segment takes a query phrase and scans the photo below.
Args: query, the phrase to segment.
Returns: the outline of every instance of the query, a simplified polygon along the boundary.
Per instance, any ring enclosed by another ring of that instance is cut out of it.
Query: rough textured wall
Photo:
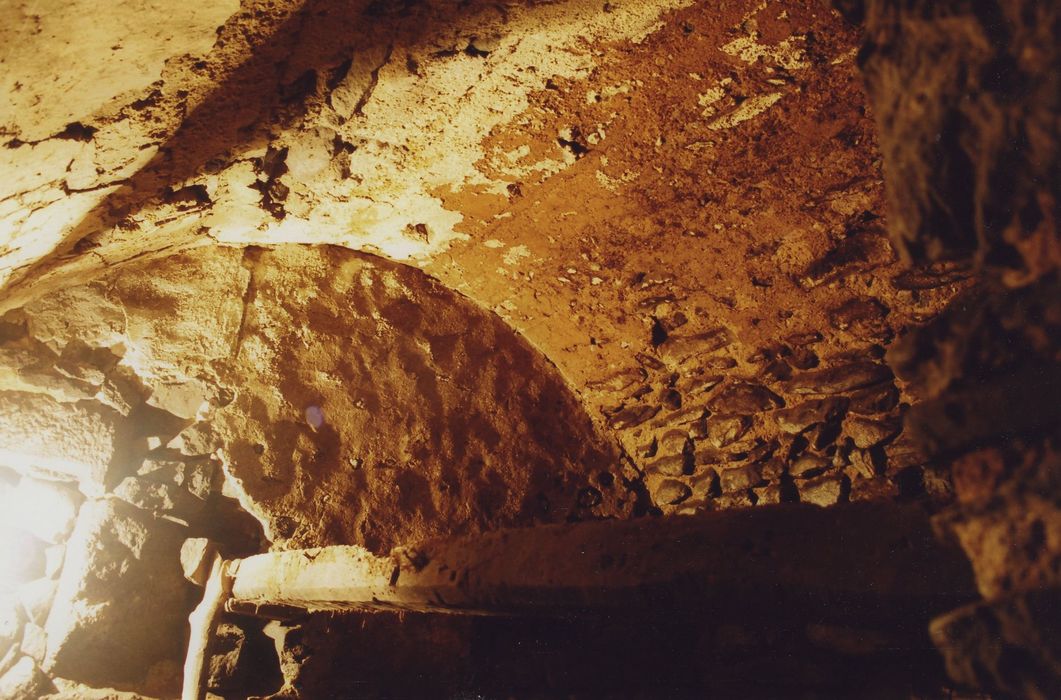
[[[914,262],[975,257],[1011,282],[1030,281],[1055,268],[1061,258],[1057,237],[1058,193],[1061,189],[1057,135],[1061,110],[1061,76],[1057,75],[1058,55],[1055,38],[1061,26],[1061,12],[1054,2],[992,2],[894,3],[870,1],[849,10],[855,17],[863,15],[868,32],[859,63],[874,101],[887,180],[890,219],[896,245]]]
[[[249,0],[170,12],[161,6],[121,3],[95,10],[100,29],[81,42],[83,4],[19,3],[6,9],[3,89],[14,107],[1,113],[0,274],[7,317],[0,327],[0,379],[14,401],[92,405],[134,436],[132,453],[94,461],[105,496],[134,503],[140,518],[178,519],[193,533],[226,513],[218,464],[229,472],[226,490],[262,519],[277,546],[353,540],[379,548],[406,537],[534,520],[547,502],[548,518],[707,509],[801,500],[823,505],[859,498],[950,498],[945,459],[903,429],[920,400],[933,397],[899,359],[884,363],[885,350],[972,286],[970,259],[903,266],[889,243],[875,130],[855,66],[857,33],[825,6],[793,2],[398,2]],[[33,684],[48,655],[27,656],[12,644],[20,679]],[[255,247],[292,243],[334,244],[393,262],[327,248],[263,252]],[[375,281],[369,293],[341,273],[356,268]],[[567,422],[564,454],[552,453],[560,422]],[[136,39],[113,40],[111,19]],[[469,395],[453,377],[482,380]]]
[[[876,113],[889,191],[891,232],[895,243],[916,264],[947,258],[975,263],[985,283],[958,297],[935,319],[890,348],[888,362],[922,401],[908,413],[908,433],[924,450],[951,465],[958,503],[940,518],[941,529],[961,543],[971,559],[985,602],[939,619],[932,630],[955,680],[1002,696],[1055,697],[1061,690],[1057,620],[1061,606],[1061,488],[1057,451],[1061,422],[1055,397],[1061,384],[1061,296],[1059,292],[1059,158],[1061,54],[1056,39],[1061,20],[1058,4],[1007,0],[980,3],[875,1],[841,4],[850,17],[865,21],[865,41],[859,58]]]
[[[336,243],[413,264],[501,316],[553,362],[628,458],[626,479],[645,480],[655,504],[668,511],[802,499],[825,504],[852,498],[917,494],[925,489],[922,458],[897,436],[908,397],[880,365],[883,348],[906,327],[926,320],[966,283],[960,266],[904,272],[885,239],[879,165],[853,62],[855,34],[824,6],[740,3],[714,8],[644,3],[375,4],[321,2],[248,4],[226,18],[212,47],[198,56],[174,53],[157,81],[133,101],[87,108],[73,129],[35,143],[28,131],[48,105],[9,115],[8,169],[31,179],[12,184],[7,228],[51,253],[11,241],[6,306],[147,255],[202,245],[290,242]],[[178,359],[159,347],[154,361],[171,363],[174,382],[155,391],[181,393],[192,364],[216,355],[207,329],[202,350]],[[939,495],[948,487],[930,473],[927,489]],[[236,300],[217,299],[229,312]]]
[[[414,269],[338,248],[286,246],[276,249],[204,248],[116,270],[87,285],[47,295],[25,308],[28,336],[54,346],[116,347],[150,394],[149,403],[183,420],[175,449],[201,459],[219,458],[235,495],[264,524],[266,537],[278,545],[361,544],[381,553],[402,542],[503,526],[623,513],[619,502],[632,495],[620,484],[618,452],[601,438],[556,369],[498,319]],[[92,311],[86,316],[70,310],[78,301]]]

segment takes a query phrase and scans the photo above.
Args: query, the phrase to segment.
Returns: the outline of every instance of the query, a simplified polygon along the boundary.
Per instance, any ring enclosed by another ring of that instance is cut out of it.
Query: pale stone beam
[[[281,606],[313,611],[395,609],[473,614],[562,614],[601,611],[675,612],[718,620],[752,614],[764,621],[768,616],[893,627],[914,624],[922,634],[931,616],[976,597],[971,572],[960,551],[935,540],[927,515],[921,509],[862,503],[828,509],[807,506],[769,507],[692,516],[545,526],[429,543],[395,550],[389,557],[377,557],[358,547],[337,547],[270,553],[232,562],[230,610],[244,611]]]

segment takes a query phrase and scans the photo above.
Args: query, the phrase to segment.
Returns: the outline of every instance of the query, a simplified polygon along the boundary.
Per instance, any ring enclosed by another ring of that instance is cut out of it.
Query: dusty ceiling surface
[[[827,504],[849,496],[897,494],[895,474],[918,463],[902,447],[880,448],[897,433],[901,396],[879,361],[885,344],[905,325],[930,317],[952,295],[962,274],[902,274],[883,232],[880,168],[854,64],[854,32],[826,8],[739,3],[713,8],[662,3],[376,4],[311,2],[214,7],[161,23],[162,7],[136,7],[136,41],[163,30],[133,67],[122,55],[136,46],[99,38],[108,78],[70,68],[59,80],[40,78],[75,39],[69,25],[28,4],[15,9],[5,66],[15,100],[3,118],[8,244],[3,256],[10,306],[111,269],[110,275],[150,277],[172,251],[195,247],[329,243],[382,256],[420,269],[497,315],[554,363],[599,427],[625,452],[627,481],[645,480],[655,505],[666,508],[777,502],[787,459],[810,500]],[[152,403],[189,418],[162,398],[185,379],[207,400],[213,391],[196,374],[229,339],[209,301],[207,308],[174,307],[175,317],[195,326],[203,318],[203,350],[143,361]],[[132,367],[146,340],[115,334],[93,342],[122,346]],[[238,307],[247,294],[236,277],[215,295]],[[48,53],[14,50],[39,32],[48,35]],[[139,303],[132,288],[108,294],[118,309]],[[295,421],[304,407],[291,400],[284,408]],[[76,94],[76,99],[47,99],[51,89]],[[822,424],[807,449],[804,427]],[[66,338],[38,339],[60,352]],[[291,324],[313,323],[294,312]]]
[[[192,3],[6,2],[0,13],[0,347],[0,414],[11,428],[0,435],[3,494],[44,493],[59,513],[22,544],[18,576],[37,596],[0,622],[25,631],[0,650],[0,687],[87,694],[64,679],[165,695],[175,684],[174,648],[146,641],[126,660],[91,632],[149,609],[148,590],[182,616],[190,599],[175,562],[182,536],[214,536],[235,556],[260,549],[355,543],[380,554],[409,541],[548,522],[697,512],[799,501],[824,506],[865,499],[952,501],[950,475],[908,434],[909,412],[942,389],[913,370],[898,380],[890,367],[914,363],[920,345],[896,343],[911,329],[929,324],[973,284],[969,258],[928,264],[973,242],[921,236],[923,200],[901,211],[901,256],[888,240],[882,163],[856,60],[857,30],[824,3],[557,0],[552,2],[257,0]],[[129,605],[116,604],[107,572],[117,568]],[[892,163],[907,157],[895,138],[884,143]],[[1027,262],[1045,234],[1015,247]],[[1048,316],[1028,322],[1047,338],[1055,327]],[[281,653],[289,686],[301,663]],[[77,546],[75,565],[61,565],[63,547]],[[870,65],[871,87],[892,80]],[[181,616],[158,623],[181,636]],[[980,263],[995,232],[980,235]],[[470,627],[440,631],[466,641]],[[160,569],[175,580],[155,588]]]

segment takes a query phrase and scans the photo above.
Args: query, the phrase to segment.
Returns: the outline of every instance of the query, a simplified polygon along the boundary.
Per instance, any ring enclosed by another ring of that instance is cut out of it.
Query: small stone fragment
[[[142,404],[147,394],[142,384],[131,368],[119,365],[103,382],[96,395],[96,399],[113,408],[123,416],[129,416],[135,408]]]
[[[620,393],[647,379],[647,373],[643,368],[638,367],[622,370],[603,379],[587,383],[587,390],[611,393]]]
[[[843,239],[831,250],[823,256],[809,265],[806,271],[799,279],[800,285],[806,289],[811,289],[830,281],[885,264],[893,259],[894,254],[888,241],[886,233],[878,228],[871,228],[854,234]]]
[[[929,460],[929,456],[923,447],[910,438],[909,431],[901,433],[891,442],[884,446],[886,458],[886,473],[890,476],[908,468],[925,465]]]
[[[753,506],[754,504],[748,491],[742,491],[729,494],[725,494],[717,498],[714,502],[717,507],[721,509],[725,509],[744,508]]]
[[[827,469],[832,465],[831,460],[825,457],[809,453],[807,453],[796,459],[789,467],[789,473],[793,478],[802,479],[806,479],[816,475]]]
[[[688,431],[680,429],[669,428],[661,431],[656,439],[658,455],[671,455],[680,453],[684,450],[689,439]]]
[[[873,478],[876,473],[876,468],[871,455],[869,451],[865,449],[856,449],[851,451],[849,458],[851,465],[861,477],[868,479]]]
[[[881,420],[870,419],[852,415],[844,421],[844,433],[850,437],[856,447],[863,449],[870,448],[894,438],[901,431],[902,425],[898,418],[892,418]]]
[[[182,454],[192,456],[199,456],[212,454],[215,449],[214,436],[207,423],[201,422],[187,427],[171,440],[167,446],[179,450]]]
[[[144,460],[137,471],[137,475],[142,476],[149,476],[153,481],[180,484],[183,480],[184,462],[172,459],[158,458],[149,458]]]
[[[655,416],[660,410],[660,406],[643,405],[639,406],[633,406],[625,408],[609,418],[608,423],[611,428],[618,430],[634,427],[643,423]]]
[[[18,589],[17,594],[21,605],[28,619],[39,624],[44,624],[51,608],[57,589],[57,582],[48,578],[42,578],[22,585]]]
[[[20,647],[22,652],[34,660],[38,665],[42,663],[46,654],[47,644],[47,639],[46,634],[43,628],[37,624],[31,622],[24,625]]]
[[[669,505],[676,505],[686,500],[691,496],[692,492],[691,488],[684,483],[676,480],[667,480],[660,485],[656,492],[656,499],[661,503]]]
[[[695,450],[694,456],[694,460],[697,467],[721,465],[727,463],[727,456],[721,451],[715,448],[704,446]]]
[[[760,472],[763,479],[771,482],[779,480],[784,473],[785,465],[783,460],[775,457],[764,462],[760,467]]]
[[[205,500],[212,494],[220,491],[223,476],[217,463],[213,461],[205,461],[186,465],[184,471],[184,479],[183,484],[190,493],[201,500]]]
[[[747,454],[747,461],[753,463],[757,463],[765,461],[772,457],[781,444],[775,439],[767,441],[760,441],[749,450]]]
[[[772,414],[780,430],[789,434],[799,434],[814,424],[835,421],[843,416],[848,404],[847,400],[839,397],[830,397],[821,399],[811,399],[797,405],[778,410]]]
[[[800,370],[809,370],[818,367],[820,363],[820,359],[816,353],[808,348],[802,347],[796,347],[788,357],[788,363],[794,368]]]
[[[756,505],[770,505],[780,503],[780,487],[776,484],[769,484],[762,487],[754,488],[753,491],[756,497]]]
[[[206,538],[187,538],[182,545],[180,552],[180,559],[184,577],[189,581],[199,586],[204,586],[213,561],[213,557],[216,552],[215,546]]]
[[[843,490],[842,477],[830,476],[823,476],[806,481],[801,484],[799,492],[801,501],[824,507],[833,505],[841,501]]]
[[[726,328],[720,327],[706,332],[688,336],[670,336],[662,346],[660,350],[662,356],[669,364],[676,365],[683,364],[695,356],[706,355],[721,349],[733,342],[733,334]]]
[[[707,418],[707,440],[718,449],[731,445],[741,439],[751,427],[752,421],[749,416],[711,416]]]
[[[726,414],[752,414],[765,411],[784,406],[783,399],[763,385],[750,382],[736,382],[723,388],[713,396],[707,407],[714,412]]]
[[[13,645],[17,643],[20,638],[22,626],[25,620],[25,616],[20,602],[14,594],[0,595],[0,657],[4,656]]]
[[[704,393],[711,390],[724,380],[724,376],[719,374],[703,373],[700,373],[685,377],[679,382],[678,386],[683,393],[693,396]]]
[[[893,284],[897,290],[920,290],[931,289],[950,285],[968,278],[973,273],[967,264],[946,262],[934,264],[930,266],[905,270],[894,277]]]
[[[823,340],[822,334],[816,331],[808,331],[810,332],[799,333],[792,335],[785,339],[786,344],[793,347],[803,347],[815,344]]]
[[[852,501],[873,500],[890,500],[899,497],[899,489],[892,480],[881,477],[874,477],[870,479],[852,479],[851,492],[850,497]]]
[[[858,390],[849,394],[850,403],[849,410],[854,413],[869,415],[884,413],[892,410],[899,404],[899,390],[891,383],[883,383]]]
[[[837,330],[848,330],[875,335],[882,334],[886,329],[885,319],[889,312],[888,308],[877,299],[870,297],[849,300],[828,312],[830,322]]]
[[[93,348],[80,339],[75,338],[70,340],[62,350],[58,359],[55,364],[56,370],[68,377],[81,381],[94,386],[100,386],[115,366],[120,358],[107,348]]]
[[[125,478],[114,490],[115,496],[139,508],[149,511],[172,515],[184,519],[191,518],[201,511],[202,503],[199,499],[195,498],[186,490],[176,485],[160,481],[155,481],[147,477],[131,476]]]
[[[721,470],[719,474],[720,486],[724,493],[732,493],[746,490],[758,484],[761,480],[761,475],[757,465],[747,465],[739,467],[731,468]]]
[[[664,456],[648,464],[646,468],[648,472],[661,474],[665,476],[680,476],[684,474],[685,466],[685,457],[681,454]]]
[[[682,398],[680,393],[674,389],[666,389],[661,395],[660,400],[663,406],[672,411],[680,409],[682,405]]]

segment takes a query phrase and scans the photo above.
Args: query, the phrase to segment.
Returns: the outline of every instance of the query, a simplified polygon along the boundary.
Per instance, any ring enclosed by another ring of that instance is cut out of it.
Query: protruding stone
[[[658,502],[669,505],[676,505],[688,499],[692,492],[691,488],[684,483],[676,480],[667,480],[662,483],[656,491],[656,498]]]
[[[38,665],[43,663],[46,654],[47,646],[47,639],[46,634],[43,628],[37,624],[30,622],[25,625],[23,629],[22,639],[20,646],[22,653],[33,659]]]
[[[781,503],[781,495],[780,486],[776,484],[770,484],[752,490],[756,497],[756,505],[771,505]]]
[[[72,338],[63,348],[55,365],[56,370],[68,377],[81,381],[93,386],[101,386],[120,358],[108,348],[94,348],[77,338]]]
[[[56,581],[48,578],[42,578],[19,586],[17,593],[20,603],[28,619],[39,624],[44,624],[51,609],[58,585]]]
[[[217,463],[213,461],[202,461],[185,465],[183,483],[184,487],[193,495],[201,500],[206,500],[211,494],[220,492],[222,484],[223,476]]]
[[[244,680],[239,677],[240,663],[246,644],[246,636],[243,630],[235,624],[223,623],[216,628],[211,646],[212,653],[208,662],[208,676],[207,687],[218,692],[222,692],[234,690]]]
[[[36,700],[49,691],[51,684],[48,678],[33,659],[28,656],[24,656],[0,677],[0,696],[6,700]]]
[[[858,448],[867,449],[885,442],[898,435],[902,428],[901,420],[895,418],[880,420],[870,419],[852,415],[847,418],[844,423],[844,433],[849,436]]]
[[[202,510],[202,502],[182,487],[162,481],[156,481],[148,477],[132,476],[124,479],[114,490],[115,496],[137,507],[148,511],[171,515],[183,519],[192,518]]]
[[[129,685],[142,681],[147,669],[162,659],[181,659],[188,604],[187,586],[181,574],[179,553],[183,529],[114,498],[85,502],[67,546],[67,554],[52,610],[44,626],[48,636],[48,654],[44,666],[56,675],[94,685]]]
[[[14,594],[0,595],[0,657],[4,656],[12,646],[19,641],[23,624],[26,619],[20,602]]]
[[[884,413],[893,410],[899,404],[899,392],[893,383],[886,382],[858,390],[849,394],[850,403],[849,410],[854,413],[865,415]]]
[[[648,376],[644,369],[637,367],[622,370],[602,379],[587,383],[587,389],[607,393],[620,393],[629,389],[639,383],[644,381]]]
[[[835,476],[821,476],[802,483],[799,490],[801,501],[824,507],[834,505],[840,501],[843,493],[843,482],[841,477]]]
[[[666,476],[670,476],[674,477],[683,475],[685,468],[685,456],[680,454],[662,457],[651,462],[646,466],[646,470],[651,473],[657,473]]]
[[[830,397],[821,399],[812,399],[797,405],[775,411],[772,415],[778,426],[783,432],[791,434],[799,434],[814,424],[833,421],[842,417],[847,406],[847,400],[839,397]]]
[[[851,451],[849,458],[850,463],[859,476],[865,479],[869,479],[874,477],[876,473],[876,466],[869,451],[864,449],[856,449]]]
[[[670,455],[679,454],[683,452],[689,440],[689,435],[687,430],[671,428],[660,430],[656,435],[657,454],[662,455]]]
[[[747,416],[712,416],[707,419],[707,438],[710,443],[718,448],[726,447],[738,441],[748,432],[752,424],[751,418]]]
[[[189,581],[199,586],[203,586],[209,573],[213,558],[217,550],[212,542],[205,538],[188,538],[183,542],[180,552],[180,560],[184,576]]]
[[[94,402],[62,403],[43,395],[18,392],[2,392],[0,399],[0,462],[9,465],[25,474],[78,480],[81,491],[89,495],[99,495],[103,493],[113,465],[120,463],[129,450],[130,441],[124,432],[119,414]]]
[[[609,426],[614,429],[619,430],[637,426],[647,421],[657,414],[660,410],[660,406],[644,405],[635,405],[623,409],[609,418]]]
[[[893,481],[882,477],[874,477],[870,479],[860,478],[852,479],[850,497],[852,501],[875,500],[891,500],[899,496],[899,490]]]
[[[858,333],[864,333],[872,335],[881,335],[887,331],[887,327],[884,321],[889,312],[888,308],[877,299],[870,297],[849,300],[829,311],[829,318],[832,325],[839,330],[848,330]]]
[[[736,382],[723,388],[714,395],[708,404],[708,408],[716,413],[727,414],[751,414],[771,410],[785,405],[783,399],[763,385],[750,382]]]
[[[752,464],[724,469],[721,470],[719,475],[721,490],[725,493],[732,493],[740,491],[744,491],[758,484],[761,480],[761,476],[760,471],[757,465]]]
[[[709,354],[729,345],[733,340],[732,334],[727,328],[721,327],[705,332],[688,336],[670,336],[660,349],[663,358],[672,365],[682,364],[696,356]]]
[[[172,448],[178,450],[185,455],[194,456],[209,455],[215,451],[214,436],[207,423],[201,422],[192,424],[183,430],[167,445]]]
[[[65,554],[66,548],[65,544],[61,545],[53,545],[45,549],[45,576],[52,579],[56,579],[61,571]]]
[[[696,449],[694,453],[694,461],[697,467],[724,465],[728,460],[726,454],[719,449],[708,446],[704,446]]]
[[[724,375],[707,372],[693,374],[680,380],[678,385],[682,392],[690,396],[694,396],[710,391],[724,380]]]
[[[789,472],[792,477],[799,479],[806,479],[822,472],[831,466],[831,460],[825,457],[809,453],[807,453],[796,459],[789,467]]]
[[[44,481],[25,476],[13,491],[10,502],[12,511],[6,515],[19,527],[46,543],[56,544],[65,540],[72,528],[83,496],[72,486],[61,483]]]
[[[798,394],[838,394],[889,381],[893,375],[887,366],[871,362],[856,362],[851,364],[839,365],[801,373],[788,383],[788,390]]]
[[[119,365],[103,382],[95,396],[99,401],[111,407],[124,416],[129,416],[136,407],[143,403],[146,391],[132,369]]]
[[[823,256],[809,265],[806,271],[799,279],[800,285],[806,289],[811,289],[827,282],[882,265],[892,260],[894,256],[885,232],[877,228],[872,228],[844,238],[831,250]]]
[[[144,460],[136,472],[138,476],[150,477],[153,481],[182,484],[185,462],[172,459],[158,458],[149,458]]]

